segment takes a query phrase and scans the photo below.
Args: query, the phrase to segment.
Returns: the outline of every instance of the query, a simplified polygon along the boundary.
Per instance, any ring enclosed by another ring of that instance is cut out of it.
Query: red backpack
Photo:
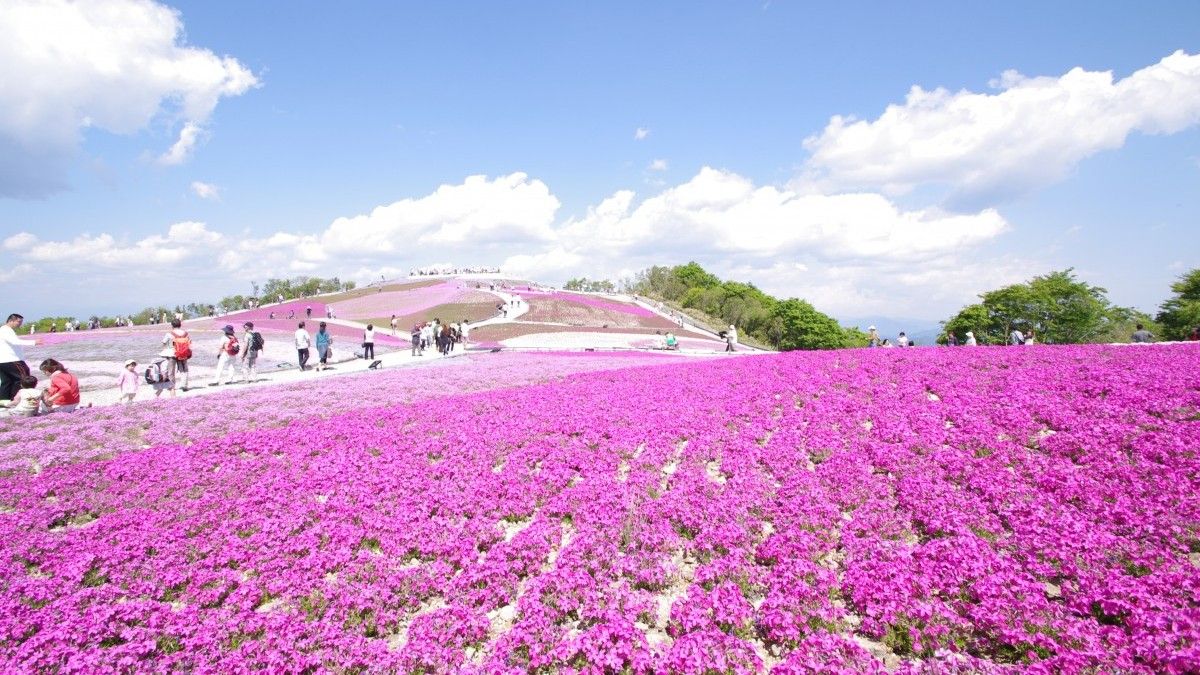
[[[238,354],[240,350],[240,346],[236,337],[230,334],[225,350],[228,355],[232,356]]]
[[[192,356],[191,341],[187,331],[180,329],[172,330],[172,338],[174,349],[174,359],[181,361],[189,360]]]

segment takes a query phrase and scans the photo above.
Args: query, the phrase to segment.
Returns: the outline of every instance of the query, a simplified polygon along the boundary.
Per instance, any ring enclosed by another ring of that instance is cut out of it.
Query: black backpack
[[[263,338],[260,332],[252,332],[250,348],[251,351],[260,351],[264,349],[265,343]]]

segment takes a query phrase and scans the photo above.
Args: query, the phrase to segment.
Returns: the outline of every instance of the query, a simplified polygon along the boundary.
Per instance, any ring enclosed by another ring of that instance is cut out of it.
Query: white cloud
[[[158,162],[163,165],[171,166],[180,164],[187,160],[191,155],[202,131],[200,126],[192,122],[187,122],[180,131],[178,140],[163,154],[159,156]]]
[[[26,264],[21,264],[8,269],[0,268],[0,283],[5,283],[23,279],[36,272],[33,266]]]
[[[87,129],[95,128],[118,134],[132,134],[155,123],[170,127],[183,123],[178,142],[164,157],[166,161],[185,158],[199,131],[222,97],[239,95],[258,85],[255,75],[235,59],[185,44],[183,24],[177,11],[148,0],[8,0],[0,4],[0,105],[0,196],[37,197],[64,187],[66,167]]]
[[[946,214],[933,209],[903,211],[879,194],[806,195],[770,186],[759,187],[737,174],[706,167],[688,182],[666,190],[634,207],[632,193],[625,191],[614,194],[577,221],[571,221],[561,230],[564,240],[582,248],[607,250],[616,253],[640,250],[710,251],[766,257],[804,252],[830,259],[918,260],[992,239],[1008,229],[1006,221],[992,208],[968,215]]]
[[[153,269],[157,266],[174,265],[190,259],[209,258],[212,252],[226,238],[222,234],[208,230],[204,223],[188,221],[171,225],[166,235],[153,235],[129,244],[120,243],[111,234],[82,235],[68,241],[38,241],[27,247],[22,254],[25,259],[43,264],[68,266],[76,270],[92,268],[124,268],[133,266],[140,270]]]
[[[193,181],[190,186],[192,192],[202,199],[220,201],[220,188],[215,185],[199,181]]]
[[[1025,77],[1010,70],[992,84],[1002,91],[994,94],[912,88],[903,104],[891,105],[873,122],[835,115],[821,133],[808,138],[804,146],[811,153],[802,182],[820,191],[869,188],[899,195],[923,184],[942,184],[953,189],[952,200],[961,203],[986,203],[1061,180],[1082,160],[1100,151],[1120,147],[1130,133],[1171,134],[1200,122],[1200,56],[1179,51],[1118,81],[1110,71],[1098,72],[1075,68],[1060,77]]]
[[[131,307],[162,300],[167,291],[185,301],[242,292],[246,281],[302,274],[368,281],[441,261],[457,265],[499,265],[507,272],[551,284],[577,275],[610,279],[656,264],[677,264],[693,258],[723,277],[756,282],[771,294],[805,297],[825,311],[882,311],[890,303],[917,316],[935,316],[968,301],[996,270],[969,265],[970,254],[1005,231],[1009,224],[992,209],[957,216],[930,209],[903,210],[879,194],[811,195],[755,183],[730,171],[704,168],[689,180],[639,200],[633,191],[618,191],[587,210],[582,217],[555,222],[559,202],[544,183],[519,172],[494,178],[472,176],[419,197],[402,199],[357,216],[338,218],[323,230],[278,232],[256,238],[219,233],[198,222],[176,223],[164,234],[124,243],[108,234],[45,242],[23,232],[4,241],[15,262],[36,263],[38,268],[99,272],[133,270],[148,277],[178,280],[129,289]],[[111,288],[95,289],[111,302]]]
[[[20,232],[7,238],[3,242],[3,247],[7,250],[15,251],[30,248],[33,244],[37,242],[37,237],[29,232]]]
[[[402,251],[411,252],[414,246],[425,249],[467,243],[478,246],[516,242],[551,241],[554,237],[551,225],[560,203],[544,183],[519,172],[491,179],[481,175],[467,177],[461,185],[441,185],[433,194],[417,199],[406,199],[375,208],[371,213],[336,219],[320,237],[320,244],[327,252],[354,255],[387,255]]]
[[[668,170],[669,166],[667,160],[663,159],[655,159],[648,165],[647,169],[650,171],[657,171],[659,172]]]
[[[638,127],[634,133],[634,140],[640,141],[646,139],[650,134],[650,129],[643,127]]]

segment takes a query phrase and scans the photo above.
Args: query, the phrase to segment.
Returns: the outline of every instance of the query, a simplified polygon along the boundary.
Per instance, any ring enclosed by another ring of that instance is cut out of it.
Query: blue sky
[[[0,149],[0,294],[25,315],[110,313],[245,293],[251,280],[306,274],[368,280],[429,264],[494,265],[552,284],[577,275],[614,278],[648,266],[697,260],[721,275],[754,282],[776,295],[805,297],[837,317],[895,315],[940,320],[982,291],[1066,266],[1109,290],[1113,301],[1154,312],[1175,276],[1200,264],[1200,130],[1200,4],[1010,3],[987,8],[956,3],[809,5],[805,3],[355,3],[350,5],[187,2],[36,3],[17,1],[0,10],[0,65]]]

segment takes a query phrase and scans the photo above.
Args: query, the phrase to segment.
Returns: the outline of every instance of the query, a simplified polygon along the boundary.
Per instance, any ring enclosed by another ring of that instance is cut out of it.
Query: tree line
[[[651,267],[622,282],[622,291],[673,303],[685,308],[696,309],[727,324],[735,325],[739,331],[779,350],[818,349],[865,346],[868,337],[855,327],[841,327],[835,319],[815,309],[810,303],[794,297],[781,300],[765,293],[750,283],[723,281],[693,261],[684,265]]]
[[[938,341],[944,344],[950,331],[960,338],[971,330],[980,344],[1004,344],[1012,330],[1035,331],[1039,342],[1055,344],[1127,342],[1138,323],[1162,340],[1185,340],[1200,324],[1200,267],[1182,275],[1171,286],[1173,295],[1161,305],[1156,317],[1133,308],[1117,306],[1110,302],[1105,288],[1089,284],[1076,278],[1073,268],[1031,278],[1028,282],[1014,284],[981,294],[979,302],[968,305],[942,324],[944,332]]]
[[[278,302],[281,295],[284,301],[309,297],[321,294],[350,291],[357,287],[354,281],[342,281],[337,277],[327,279],[318,277],[299,276],[288,279],[271,278],[264,284],[251,282],[252,293],[225,296],[216,302],[196,302],[170,307],[164,305],[148,306],[137,312],[128,315],[112,316],[91,315],[85,321],[74,317],[44,317],[26,324],[31,325],[36,333],[49,332],[52,326],[62,331],[67,323],[77,321],[85,328],[91,325],[102,327],[115,327],[120,320],[129,319],[139,326],[159,322],[164,315],[171,319],[176,314],[183,314],[186,319],[214,314],[221,310],[228,312],[236,311],[260,304]]]

